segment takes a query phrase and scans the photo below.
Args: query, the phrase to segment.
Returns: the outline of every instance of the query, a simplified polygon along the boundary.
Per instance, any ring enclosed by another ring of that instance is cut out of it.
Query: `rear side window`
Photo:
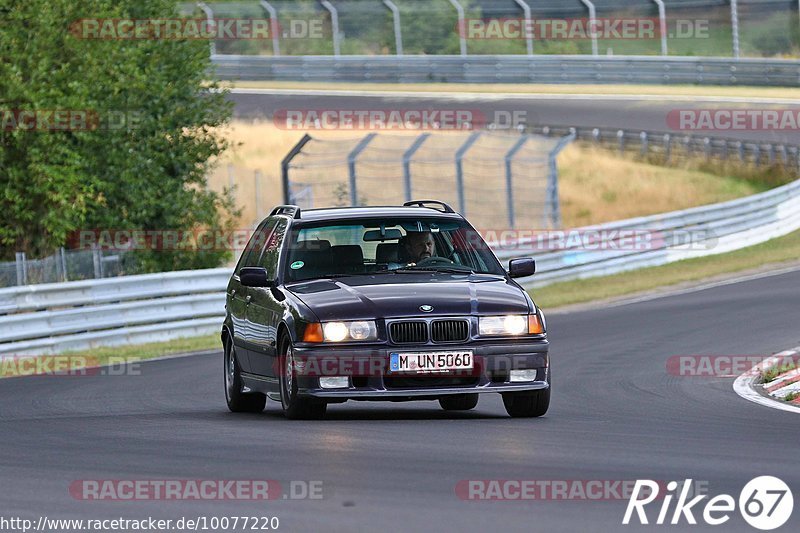
[[[279,253],[285,236],[288,223],[285,219],[280,219],[274,226],[273,230],[269,236],[262,252],[259,263],[267,272],[268,278],[273,279],[277,276],[277,272],[279,261]]]

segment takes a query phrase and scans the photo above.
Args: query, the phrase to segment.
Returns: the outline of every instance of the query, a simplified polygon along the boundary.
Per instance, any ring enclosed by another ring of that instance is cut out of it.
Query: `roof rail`
[[[411,206],[426,207],[425,203],[426,204],[435,204],[441,208],[439,210],[445,213],[455,213],[455,211],[447,204],[443,202],[434,200],[416,200],[414,201],[409,201],[404,203],[403,206]]]
[[[286,215],[291,216],[295,219],[301,219],[301,207],[294,205],[279,205],[272,210],[269,216],[280,215]]]

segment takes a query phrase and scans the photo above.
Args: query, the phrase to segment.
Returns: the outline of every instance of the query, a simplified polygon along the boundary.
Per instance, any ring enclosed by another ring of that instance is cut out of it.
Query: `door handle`
[[[246,302],[249,303],[250,303],[252,296],[250,295],[249,294],[246,298]]]

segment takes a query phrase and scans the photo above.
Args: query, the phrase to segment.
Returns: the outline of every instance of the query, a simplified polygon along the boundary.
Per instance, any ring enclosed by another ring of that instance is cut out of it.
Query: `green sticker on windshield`
[[[302,261],[296,261],[292,263],[291,262],[290,268],[293,269],[299,269],[303,267],[304,266],[304,262]]]

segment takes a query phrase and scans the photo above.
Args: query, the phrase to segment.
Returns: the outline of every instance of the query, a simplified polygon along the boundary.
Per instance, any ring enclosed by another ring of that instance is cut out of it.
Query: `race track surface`
[[[227,412],[223,396],[221,354],[172,359],[141,364],[141,375],[13,378],[0,381],[0,498],[3,516],[77,518],[215,516],[279,516],[282,531],[635,531],[641,528],[620,525],[627,501],[463,501],[456,496],[456,483],[472,479],[625,480],[640,478],[707,481],[710,494],[738,494],[746,482],[760,474],[778,475],[798,492],[800,488],[800,465],[797,459],[800,420],[796,415],[749,403],[732,392],[732,378],[682,377],[668,374],[665,364],[670,356],[689,354],[768,354],[800,344],[800,271],[630,305],[549,316],[555,391],[550,412],[542,419],[509,419],[497,395],[484,396],[473,413],[447,414],[434,402],[333,405],[325,421],[285,421],[275,402],[261,415],[237,415]],[[322,500],[232,501],[79,501],[68,493],[71,482],[86,479],[187,479],[275,479],[287,486],[291,480],[322,480]],[[754,531],[736,514],[726,526],[682,526],[678,530]],[[792,519],[781,531],[798,531],[800,511],[796,508]],[[658,508],[650,508],[653,521]]]
[[[626,97],[622,99],[593,95],[581,97],[499,97],[491,94],[456,100],[431,96],[411,97],[376,95],[324,95],[314,92],[313,96],[305,94],[288,95],[281,92],[255,92],[251,94],[239,93],[230,94],[229,98],[236,104],[234,113],[237,118],[258,119],[272,119],[275,112],[281,110],[391,110],[395,109],[432,110],[467,110],[475,112],[475,116],[484,116],[488,122],[493,122],[496,112],[504,112],[501,118],[517,111],[529,125],[592,127],[668,132],[673,131],[666,119],[671,111],[690,109],[791,109],[800,112],[800,104],[786,104],[713,101],[691,102],[681,98],[671,101],[666,97],[655,100],[648,98]],[[800,145],[800,130],[755,131],[737,130],[709,132],[698,131],[688,132],[675,131],[679,136],[689,132],[698,137],[709,136],[749,141],[783,143]]]

